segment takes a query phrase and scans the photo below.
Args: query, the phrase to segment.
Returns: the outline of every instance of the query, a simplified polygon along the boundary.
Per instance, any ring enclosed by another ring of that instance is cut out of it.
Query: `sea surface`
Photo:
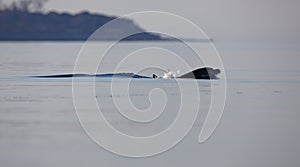
[[[94,83],[95,89],[95,97],[103,114],[116,129],[126,134],[134,136],[145,136],[154,135],[166,129],[175,120],[180,104],[182,94],[188,96],[198,92],[201,97],[198,117],[190,132],[186,135],[184,139],[171,149],[163,153],[145,158],[130,158],[112,153],[99,146],[89,137],[81,126],[74,106],[72,90],[72,78],[36,78],[31,76],[73,73],[75,63],[83,44],[82,42],[0,42],[0,166],[10,167],[57,166],[150,166],[168,166],[172,167],[187,166],[239,166],[243,167],[266,166],[300,166],[300,143],[300,112],[299,108],[300,90],[300,49],[284,47],[242,47],[238,45],[234,47],[217,47],[224,67],[220,80],[207,80],[197,81],[198,91],[191,88],[181,92],[179,88],[179,83],[188,88],[191,81],[185,80],[178,82],[174,80],[166,80],[118,78],[114,81],[116,89],[129,82],[128,92],[118,91],[112,94],[111,89],[112,78],[96,78]],[[111,50],[98,66],[97,73],[120,72],[132,72],[140,65],[138,60],[134,61],[130,60],[122,66],[117,66],[131,53],[137,49],[140,57],[147,62],[158,62],[164,70],[169,70],[180,73],[188,72],[186,68],[175,59],[156,54],[163,50],[149,51],[140,49],[146,46],[154,48],[160,47],[180,54],[180,58],[184,60],[193,68],[201,67],[205,65],[201,60],[197,60],[182,46],[175,42],[123,42]],[[157,87],[165,91],[166,103],[165,110],[161,117],[147,124],[140,124],[129,120],[120,115],[114,103],[113,99],[121,100],[129,97],[136,108],[144,110],[150,107],[149,92]],[[219,87],[226,77],[226,96],[224,112],[220,122],[213,134],[205,143],[198,143],[198,137],[210,104],[211,97],[220,95],[218,91],[212,93],[211,86]],[[139,71],[141,74],[151,76],[153,72],[162,75],[162,69],[151,68]],[[89,52],[97,54],[104,49],[105,42],[93,42],[97,49]],[[221,68],[213,64],[207,64],[216,68]]]

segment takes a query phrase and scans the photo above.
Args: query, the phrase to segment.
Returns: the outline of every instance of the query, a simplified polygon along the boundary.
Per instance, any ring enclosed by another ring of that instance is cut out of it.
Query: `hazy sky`
[[[133,12],[154,10],[173,13],[185,17],[193,22],[203,29],[209,36],[217,41],[260,41],[283,42],[300,41],[300,23],[299,19],[300,15],[300,0],[241,0],[186,0],[182,1],[168,0],[153,0],[149,1],[141,0],[50,0],[46,5],[47,10],[52,10],[73,12],[77,12],[87,10],[94,12],[118,16],[131,13]],[[154,26],[164,27],[170,31],[179,32],[186,31],[179,26],[181,25],[171,26],[167,22],[164,24],[158,24]],[[146,29],[151,25],[152,27],[155,21],[142,18],[134,21]],[[188,37],[194,37],[192,32]]]
[[[50,0],[46,6],[47,9],[53,9],[61,11],[66,11],[79,12],[77,11],[87,10],[100,13],[119,16],[133,12],[154,10],[168,12],[183,16],[195,23],[205,31],[211,37],[217,40],[247,41],[253,39],[263,41],[261,40],[274,41],[293,41],[300,38],[300,23],[299,19],[300,15],[300,0],[247,0],[187,0],[182,1],[168,0],[153,0],[149,1],[141,0],[74,0]],[[139,20],[135,20],[138,24],[147,29],[147,25],[151,25],[154,20],[148,20],[143,19]],[[175,27],[169,27],[168,22],[164,25],[156,25],[166,27],[173,31],[184,31],[179,25]],[[189,36],[193,37],[193,33]]]

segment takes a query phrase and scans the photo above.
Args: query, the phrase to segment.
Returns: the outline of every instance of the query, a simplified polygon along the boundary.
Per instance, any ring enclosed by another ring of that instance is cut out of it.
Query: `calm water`
[[[207,142],[199,144],[197,140],[204,119],[211,95],[210,84],[218,86],[219,81],[199,81],[200,93],[202,97],[200,111],[196,123],[186,138],[171,150],[159,155],[140,159],[121,157],[104,150],[93,142],[85,133],[79,124],[73,104],[71,79],[35,79],[27,76],[63,73],[72,73],[77,55],[80,50],[82,43],[76,42],[39,43],[31,42],[21,43],[0,43],[1,54],[0,59],[0,162],[1,166],[122,166],[208,166],[299,166],[300,144],[300,133],[299,129],[300,115],[299,109],[300,89],[300,50],[262,48],[258,49],[248,48],[219,48],[227,78],[227,96],[225,109],[221,122],[215,132]],[[138,125],[120,117],[113,106],[111,94],[108,90],[110,81],[106,79],[96,79],[96,99],[103,108],[103,112],[111,123],[119,130],[130,135],[143,136],[156,133],[166,128],[174,119],[174,110],[178,107],[176,102],[180,100],[180,93],[175,82],[169,81],[138,80],[133,83],[129,94],[136,106],[141,109],[149,107],[148,92],[155,87],[163,87],[171,102],[166,107],[167,113],[151,125]],[[127,52],[141,48],[149,43],[131,43],[123,43],[110,52],[100,65],[99,72],[111,72]],[[165,43],[150,43],[153,46],[166,48],[181,53],[183,58],[194,68],[202,66],[201,61],[197,61],[180,46],[173,42]],[[155,61],[161,61],[165,69],[185,71],[176,60],[155,59]],[[133,70],[136,62],[132,62],[120,68],[120,72],[129,72]],[[144,52],[142,56],[148,56],[152,52]],[[125,95],[120,93],[116,97],[121,99]],[[96,43],[101,51],[101,43]],[[123,80],[119,80],[117,84],[122,84]],[[147,70],[142,72],[149,74]]]

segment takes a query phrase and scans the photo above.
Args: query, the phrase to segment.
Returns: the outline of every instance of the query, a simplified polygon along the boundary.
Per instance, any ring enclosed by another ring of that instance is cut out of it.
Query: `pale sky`
[[[93,12],[117,16],[120,16],[134,12],[147,11],[157,11],[170,12],[184,17],[193,22],[205,31],[209,36],[217,41],[254,41],[289,42],[300,41],[300,23],[299,19],[300,15],[300,0],[211,0],[186,0],[182,1],[168,0],[109,0],[50,0],[46,5],[46,10],[52,10],[74,12],[86,10]],[[168,23],[156,25],[159,26],[164,27],[170,31],[178,32],[185,31],[179,25],[170,27]],[[148,25],[153,25],[154,21],[152,20],[141,19],[134,21],[147,30]],[[192,32],[188,37],[194,37]]]
[[[47,9],[53,9],[61,11],[69,11],[76,12],[84,10],[100,13],[119,16],[133,12],[154,10],[157,11],[170,12],[184,17],[192,21],[205,31],[208,35],[216,40],[245,41],[252,40],[269,41],[294,41],[300,38],[300,23],[299,19],[300,13],[300,1],[298,0],[241,0],[186,0],[182,1],[168,0],[152,0],[150,1],[140,0],[72,0],[50,0],[46,6]],[[144,28],[147,29],[147,25],[151,24],[151,20],[142,20],[134,20]],[[185,31],[178,26],[170,28],[167,23],[164,25],[156,25],[168,27],[172,31]],[[192,33],[189,37],[193,37]]]

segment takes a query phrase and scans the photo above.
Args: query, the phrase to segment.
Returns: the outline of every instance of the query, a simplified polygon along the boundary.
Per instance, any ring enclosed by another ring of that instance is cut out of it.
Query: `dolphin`
[[[97,77],[108,78],[112,77],[125,78],[146,78],[151,79],[155,78],[170,79],[182,78],[197,79],[218,79],[217,76],[220,72],[220,70],[218,69],[214,69],[210,67],[202,67],[204,68],[199,68],[185,74],[177,76],[173,73],[169,71],[167,72],[162,76],[161,77],[155,74],[152,75],[152,77],[145,76],[132,73],[117,73],[97,74],[64,74],[48,75],[36,76],[32,76],[30,77],[41,78],[63,78],[82,77]]]
[[[205,67],[197,69],[196,69],[192,71],[182,75],[177,78],[184,78],[201,79],[218,79],[217,76],[221,72],[220,69],[214,69],[210,67]]]
[[[152,78],[161,78],[165,79],[180,78],[198,79],[218,79],[217,75],[220,74],[221,71],[218,69],[214,69],[210,67],[201,67],[203,68],[199,68],[192,71],[179,76],[177,76],[173,73],[169,71],[165,73],[164,74],[162,77],[157,76],[159,75],[153,74]]]

